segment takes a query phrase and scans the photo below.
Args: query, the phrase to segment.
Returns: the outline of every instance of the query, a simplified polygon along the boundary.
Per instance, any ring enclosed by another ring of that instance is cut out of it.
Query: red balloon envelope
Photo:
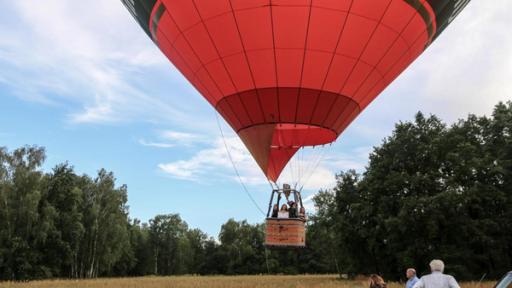
[[[268,178],[275,182],[286,164],[300,147],[332,143],[364,108],[406,68],[442,31],[466,5],[470,0],[121,0],[147,33],[169,59],[224,118],[238,134]]]

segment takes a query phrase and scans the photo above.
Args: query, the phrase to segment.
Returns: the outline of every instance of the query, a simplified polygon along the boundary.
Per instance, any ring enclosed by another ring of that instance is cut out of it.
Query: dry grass
[[[304,288],[308,287],[323,288],[364,288],[369,287],[365,281],[352,281],[338,280],[334,275],[302,275],[298,276],[187,276],[165,277],[117,278],[87,280],[51,280],[27,282],[23,283],[4,282],[0,282],[0,288],[62,288],[73,287],[96,288],[186,288],[247,288],[252,287],[263,288]],[[461,288],[493,288],[494,282],[486,282],[481,284],[473,283],[462,283]],[[401,288],[405,285],[398,283],[391,283],[388,288]]]

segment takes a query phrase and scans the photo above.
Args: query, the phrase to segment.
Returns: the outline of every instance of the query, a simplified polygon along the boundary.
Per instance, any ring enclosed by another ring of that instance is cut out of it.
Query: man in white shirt
[[[419,281],[412,287],[415,288],[460,288],[454,277],[449,275],[443,274],[444,269],[444,265],[443,261],[435,259],[430,262],[431,274],[421,277]]]

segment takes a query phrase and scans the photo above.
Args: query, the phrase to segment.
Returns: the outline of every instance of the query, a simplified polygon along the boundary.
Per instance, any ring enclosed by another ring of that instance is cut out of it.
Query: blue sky
[[[0,145],[12,149],[27,144],[34,144],[46,147],[48,156],[44,169],[48,170],[58,163],[68,161],[75,166],[77,172],[93,175],[102,167],[115,172],[119,184],[128,184],[130,215],[146,221],[158,213],[178,213],[193,227],[199,228],[213,236],[217,236],[221,224],[231,217],[259,223],[263,218],[244,192],[226,154],[214,111],[167,60],[147,37],[119,1],[92,0],[88,1],[38,0],[3,1],[0,14]],[[449,123],[470,113],[481,115],[490,113],[495,103],[512,99],[512,19],[508,15],[512,8],[512,2],[505,0],[481,1],[473,0],[466,9],[424,54],[373,102],[352,124],[333,145],[324,149],[323,161],[311,175],[305,186],[305,196],[309,199],[319,188],[329,188],[334,182],[334,173],[348,169],[363,170],[372,147],[380,144],[383,138],[391,133],[394,123],[411,119],[418,110],[436,114]],[[258,167],[230,128],[220,119],[226,143],[248,190],[261,207],[265,209],[269,194],[269,186]],[[304,153],[304,162],[321,152],[316,150]],[[283,179],[288,182],[292,175],[289,168]]]

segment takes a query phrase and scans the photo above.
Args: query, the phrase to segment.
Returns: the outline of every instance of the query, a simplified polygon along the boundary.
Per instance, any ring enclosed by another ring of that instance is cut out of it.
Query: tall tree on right
[[[367,169],[359,179],[354,175],[342,173],[334,190],[336,197],[336,233],[339,243],[342,266],[349,273],[381,273],[391,278],[399,278],[404,268],[415,265],[422,274],[428,272],[427,263],[433,258],[443,258],[449,263],[448,270],[460,278],[474,279],[476,275],[486,274],[495,278],[512,265],[511,234],[511,207],[512,103],[498,103],[491,117],[479,117],[472,115],[448,127],[435,116],[426,117],[419,112],[413,122],[399,122],[392,135],[372,152]]]

